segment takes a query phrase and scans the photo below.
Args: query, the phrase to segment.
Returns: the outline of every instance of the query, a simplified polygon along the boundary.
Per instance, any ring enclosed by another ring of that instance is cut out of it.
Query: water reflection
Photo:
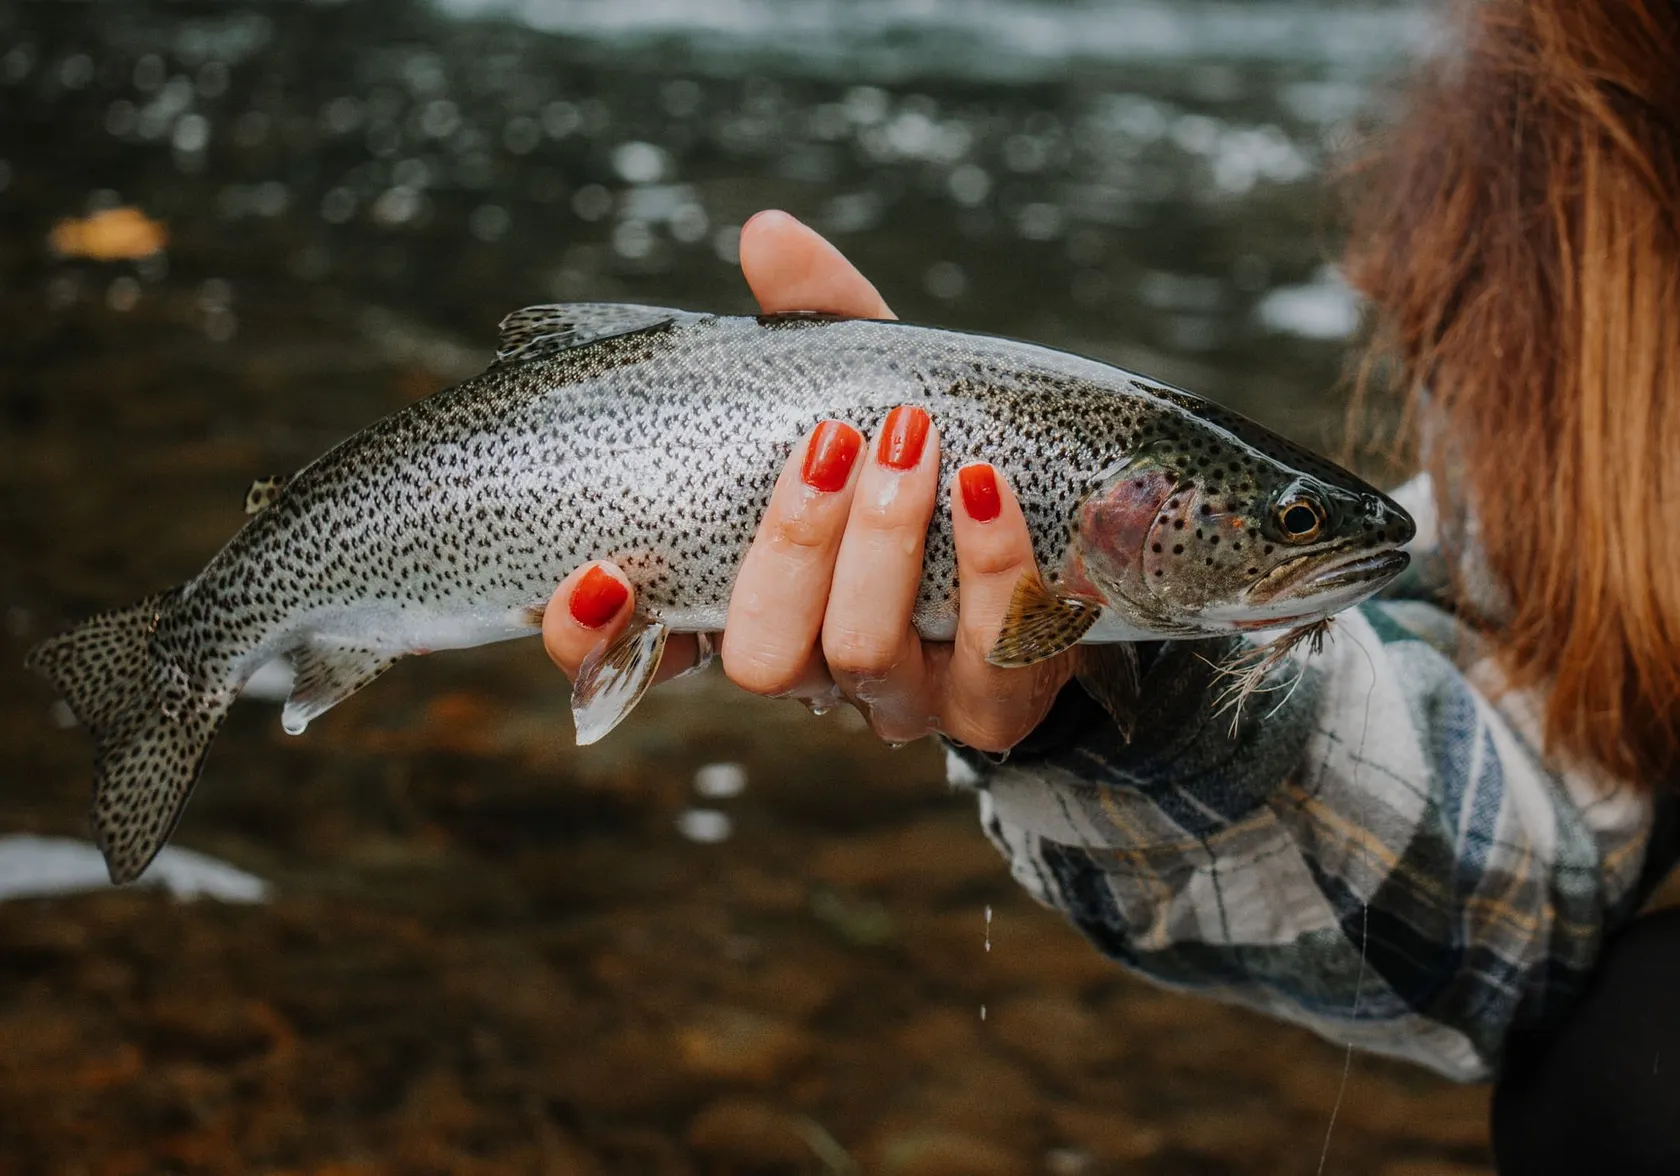
[[[69,618],[181,580],[236,528],[250,479],[295,468],[356,427],[483,365],[496,318],[516,305],[555,298],[626,299],[730,310],[750,306],[735,267],[740,223],[759,207],[784,205],[837,237],[903,316],[1029,337],[1109,357],[1204,390],[1321,446],[1338,432],[1333,387],[1358,310],[1326,264],[1322,170],[1377,86],[1428,33],[1417,7],[1318,3],[726,0],[617,4],[527,1],[203,6],[112,1],[0,6],[1,490],[5,794],[0,831],[82,835],[88,751],[18,664],[23,646]],[[271,882],[263,907],[178,906],[144,893],[0,903],[0,1167],[62,1171],[65,1150],[114,1170],[578,1171],[1186,1172],[1312,1170],[1342,1077],[1341,1053],[1253,1017],[1142,988],[1020,895],[928,746],[888,752],[843,708],[823,720],[698,679],[661,690],[614,739],[582,752],[570,745],[562,683],[530,644],[417,660],[294,740],[279,735],[269,681],[233,713],[178,839]],[[1335,1130],[1330,1171],[1479,1171],[1483,1122],[1477,1097],[1362,1059]],[[55,247],[56,227],[116,215],[139,235],[103,250]]]

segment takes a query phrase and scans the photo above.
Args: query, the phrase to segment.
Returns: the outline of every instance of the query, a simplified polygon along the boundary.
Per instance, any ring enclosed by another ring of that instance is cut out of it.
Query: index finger
[[[739,250],[743,273],[763,312],[816,311],[851,317],[892,319],[896,317],[873,286],[830,242],[786,212],[770,210],[753,215],[742,228]]]

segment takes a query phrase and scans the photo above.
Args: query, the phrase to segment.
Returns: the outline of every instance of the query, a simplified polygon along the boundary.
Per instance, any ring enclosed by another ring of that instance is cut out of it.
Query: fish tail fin
[[[155,653],[153,636],[160,618],[182,591],[178,587],[147,598],[130,607],[103,613],[35,646],[26,656],[26,666],[48,677],[95,743],[94,832],[114,884],[132,881],[145,870],[174,829],[198,775],[211,742],[225,716],[233,696],[195,691],[172,679],[169,667]]]

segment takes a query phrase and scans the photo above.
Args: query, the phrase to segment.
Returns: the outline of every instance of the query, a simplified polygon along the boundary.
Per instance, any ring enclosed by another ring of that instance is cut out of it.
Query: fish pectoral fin
[[[403,656],[392,652],[327,640],[317,639],[292,648],[286,656],[296,672],[291,692],[282,712],[282,726],[290,734],[301,734],[309,722],[371,682]]]
[[[666,625],[638,614],[615,640],[598,647],[585,659],[573,687],[572,703],[577,745],[591,745],[602,738],[621,722],[637,704],[650,686],[659,664],[669,631]]]
[[[1035,571],[1028,570],[1016,582],[999,636],[987,656],[988,663],[1002,667],[1027,666],[1050,658],[1077,644],[1101,616],[1102,605],[1082,597],[1053,593]]]
[[[244,511],[246,515],[253,516],[261,512],[275,500],[290,480],[290,475],[275,475],[254,480],[247,491],[244,502]]]
[[[1082,667],[1077,679],[1087,693],[1104,708],[1117,725],[1124,740],[1129,743],[1135,729],[1141,705],[1141,677],[1136,645],[1128,643],[1094,645],[1082,653]]]
[[[500,322],[496,361],[502,363],[541,358],[610,337],[660,326],[679,320],[693,320],[703,316],[679,310],[630,304],[598,303],[571,303],[530,306],[510,313]]]

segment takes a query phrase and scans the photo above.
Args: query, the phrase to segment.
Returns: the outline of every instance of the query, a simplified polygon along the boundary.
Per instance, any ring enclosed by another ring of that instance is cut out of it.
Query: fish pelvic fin
[[[531,306],[512,312],[501,321],[496,362],[505,363],[544,358],[611,337],[661,326],[678,321],[694,321],[705,316],[681,310],[628,304],[600,303],[568,303]]]
[[[596,648],[585,660],[573,686],[572,705],[577,744],[581,746],[595,743],[617,726],[639,702],[651,684],[660,662],[669,630],[665,624],[638,614],[617,638]]]
[[[282,726],[288,734],[300,735],[311,721],[374,680],[404,655],[329,639],[313,638],[292,648],[285,656],[294,669],[293,687],[282,713]]]
[[[65,633],[38,644],[27,655],[25,665],[47,677],[93,739],[95,750],[93,827],[113,884],[128,883],[141,875],[172,834],[201,771],[207,751],[230,706],[234,691],[207,693],[187,687],[185,675],[158,656],[153,638],[160,616],[179,597],[179,587],[147,598],[131,607],[100,614]]]
[[[253,516],[264,510],[276,500],[290,479],[290,475],[274,475],[254,480],[247,491],[244,502],[244,511],[247,516]]]
[[[1047,587],[1036,571],[1028,570],[1017,580],[999,635],[987,656],[987,662],[1000,667],[1021,667],[1049,659],[1078,643],[1101,616],[1102,605],[1083,597],[1056,593]]]

